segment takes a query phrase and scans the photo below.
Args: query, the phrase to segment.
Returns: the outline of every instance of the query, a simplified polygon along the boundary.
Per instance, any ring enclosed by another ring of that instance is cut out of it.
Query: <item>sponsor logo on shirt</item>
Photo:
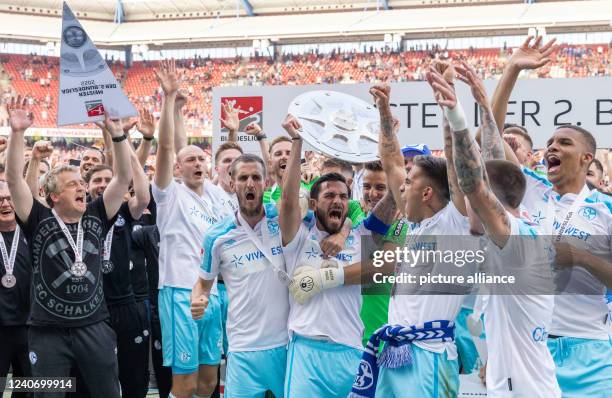
[[[548,331],[543,327],[537,326],[539,327],[534,328],[532,332],[532,337],[535,342],[545,342],[547,339],[548,335]]]
[[[587,232],[573,226],[569,226],[564,230],[563,235],[566,236],[570,236],[575,237],[586,242],[591,235],[591,234]],[[556,231],[560,228],[560,224],[559,222],[555,220],[553,224]]]

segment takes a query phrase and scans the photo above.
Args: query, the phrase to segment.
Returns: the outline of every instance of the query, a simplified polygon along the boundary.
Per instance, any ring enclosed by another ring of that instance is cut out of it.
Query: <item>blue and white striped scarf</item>
[[[413,356],[411,344],[414,341],[437,340],[444,342],[454,340],[454,322],[445,320],[427,322],[422,325],[406,327],[399,325],[384,325],[372,334],[364,351],[351,392],[347,398],[375,398],[379,367],[389,368],[393,369],[413,365]],[[379,347],[381,340],[386,343],[382,353],[377,357]]]

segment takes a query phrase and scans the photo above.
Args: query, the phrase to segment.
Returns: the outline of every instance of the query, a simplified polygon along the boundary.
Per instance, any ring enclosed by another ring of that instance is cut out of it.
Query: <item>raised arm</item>
[[[124,196],[129,189],[129,185],[132,179],[132,171],[130,159],[130,155],[132,151],[131,146],[119,121],[114,121],[110,119],[108,115],[105,115],[105,126],[112,138],[113,145],[114,165],[113,164],[114,175],[103,195],[103,199],[108,220],[115,216],[122,204]]]
[[[228,101],[221,105],[225,118],[220,118],[221,126],[228,129],[228,142],[237,142],[237,135],[239,128],[239,110],[233,108],[232,104]]]
[[[298,205],[300,184],[300,175],[301,167],[300,162],[302,146],[302,139],[298,131],[301,127],[299,121],[292,115],[287,115],[282,125],[292,139],[291,155],[286,168],[283,179],[283,187],[281,199],[281,206],[279,214],[279,224],[282,234],[282,243],[284,247],[291,242],[294,238],[299,229],[301,221],[301,211]]]
[[[39,172],[40,163],[44,160],[49,158],[53,152],[53,147],[50,141],[40,140],[35,142],[32,151],[25,178],[33,197],[46,206],[45,200],[40,195]]]
[[[180,150],[187,146],[187,142],[188,142],[184,123],[183,108],[186,103],[187,99],[184,94],[177,90],[177,93],[174,108],[174,145],[175,153],[178,154]]]
[[[10,104],[5,104],[5,109],[9,117],[9,122],[11,129],[11,134],[8,145],[6,160],[6,178],[16,215],[22,223],[27,223],[33,204],[34,197],[31,192],[23,176],[24,160],[24,132],[31,126],[33,121],[33,117],[32,113],[26,110],[26,100],[19,96],[16,98],[11,98]]]
[[[130,163],[132,172],[134,195],[128,202],[128,204],[132,218],[137,220],[141,217],[143,212],[149,204],[150,198],[149,181],[139,160],[134,150],[129,145],[130,155]]]
[[[482,155],[485,160],[502,159],[506,158],[504,151],[504,142],[498,129],[483,82],[472,67],[463,61],[456,68],[457,74],[457,78],[462,81],[470,87],[472,94],[478,105],[482,120],[481,141],[481,145]],[[518,164],[518,160],[512,151],[513,159],[507,159]]]
[[[260,149],[262,157],[264,164],[268,165],[270,156],[269,155],[269,145],[266,134],[262,130],[257,122],[252,122],[247,125],[245,129],[245,133],[255,137],[259,144]]]
[[[477,144],[468,131],[465,114],[461,106],[457,101],[455,92],[439,73],[431,69],[428,75],[428,79],[435,91],[438,102],[444,109],[444,113],[449,123],[452,133],[453,156],[459,187],[482,222],[487,233],[492,241],[500,247],[504,246],[510,233],[510,224],[506,211],[492,192],[485,180],[485,167],[478,150]]]
[[[172,181],[173,177],[174,153],[174,113],[175,101],[179,84],[174,60],[162,61],[161,65],[155,72],[158,80],[164,92],[161,115],[159,123],[158,146],[156,157],[156,171],[154,179],[155,184],[161,189],[165,189]]]
[[[390,97],[390,87],[386,85],[375,85],[370,89],[370,93],[373,97],[380,114],[381,133],[379,137],[379,156],[387,178],[387,184],[393,195],[394,200],[401,212],[405,210],[405,205],[401,197],[400,189],[406,181],[407,175],[404,164],[404,160],[401,151],[399,141],[396,135],[399,124],[397,120],[392,115],[389,103]]]
[[[143,137],[139,146],[136,151],[136,156],[141,166],[145,166],[147,160],[151,149],[154,137],[155,127],[155,119],[153,115],[146,109],[142,109],[140,112],[140,118],[137,125],[137,130],[141,133]]]

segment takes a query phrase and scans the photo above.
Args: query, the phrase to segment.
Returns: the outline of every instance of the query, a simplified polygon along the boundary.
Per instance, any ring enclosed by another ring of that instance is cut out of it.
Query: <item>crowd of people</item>
[[[13,376],[76,377],[76,396],[145,398],[150,381],[150,355],[161,398],[209,397],[219,393],[219,363],[226,357],[225,397],[387,397],[458,396],[460,374],[478,374],[490,397],[607,397],[612,386],[612,329],[605,295],[612,284],[612,201],[608,184],[612,155],[606,151],[597,156],[595,137],[579,126],[565,125],[552,132],[544,151],[536,154],[528,131],[523,126],[505,124],[506,106],[521,70],[539,74],[558,47],[531,37],[507,59],[493,101],[487,96],[478,67],[462,59],[427,61],[421,71],[444,115],[444,150],[433,153],[424,142],[401,148],[396,134],[398,125],[389,102],[390,86],[378,82],[369,89],[380,113],[379,162],[356,164],[302,150],[302,124],[294,115],[287,115],[281,127],[287,133],[271,140],[256,122],[239,132],[238,111],[224,104],[227,139],[210,157],[198,146],[188,145],[185,124],[191,98],[182,93],[188,83],[174,60],[162,61],[154,70],[161,102],[158,119],[145,110],[136,121],[105,120],[97,124],[104,136],[103,146],[83,149],[78,158],[54,159],[54,143],[37,139],[30,148],[23,135],[36,121],[27,98],[13,95],[5,106],[11,136],[0,139],[3,167],[0,177],[0,276],[0,377],[12,370]],[[447,274],[449,265],[440,260],[392,261],[387,253],[456,250],[461,237],[473,237],[474,248],[486,251],[481,271],[525,277],[522,285],[501,287],[502,292],[478,290],[419,292],[398,278],[406,274]],[[467,83],[482,115],[482,128],[471,133],[453,87]],[[255,136],[261,153],[246,154],[237,139],[239,133]],[[381,264],[373,264],[367,241],[386,253]],[[127,137],[134,126],[143,134],[136,149]],[[376,274],[388,278],[371,294],[366,287],[378,284]],[[483,358],[478,341],[484,342],[489,356]],[[559,276],[564,282],[546,290]],[[358,55],[349,62],[354,65],[363,61]]]
[[[343,52],[339,50],[326,54],[315,52],[299,55],[279,55],[275,58],[259,56],[250,58],[222,59],[198,58],[178,61],[182,88],[190,99],[185,109],[185,122],[188,133],[210,131],[212,126],[212,88],[216,86],[357,83],[396,82],[423,80],[430,64],[437,59],[466,59],[482,78],[496,78],[500,76],[511,52],[508,48],[449,50],[432,45],[424,47],[411,47],[407,51],[377,50]],[[0,92],[4,92],[4,100],[14,94],[25,96],[36,115],[35,126],[46,127],[55,126],[56,94],[58,90],[59,57],[4,55],[0,57]],[[570,45],[560,47],[551,57],[551,62],[542,68],[524,73],[527,78],[548,78],[607,76],[612,75],[609,44],[596,45]],[[162,100],[162,93],[155,83],[154,72],[157,62],[149,61],[136,62],[128,68],[120,61],[111,62],[111,67],[132,102],[141,108],[145,108],[159,116]],[[6,115],[0,114],[0,125],[6,125]]]

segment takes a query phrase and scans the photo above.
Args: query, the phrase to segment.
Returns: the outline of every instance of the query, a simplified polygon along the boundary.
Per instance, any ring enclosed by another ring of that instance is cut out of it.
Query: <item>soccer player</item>
[[[347,220],[350,187],[342,175],[335,173],[322,175],[313,185],[310,191],[310,206],[314,211],[315,218],[311,221],[303,221],[298,207],[294,205],[299,196],[300,156],[303,142],[298,132],[301,127],[296,117],[288,115],[282,125],[292,138],[291,156],[287,165],[279,221],[287,270],[293,281],[289,287],[291,295],[288,327],[291,340],[289,344],[285,390],[285,397],[319,396],[324,397],[345,397],[350,392],[355,370],[360,361],[363,324],[359,316],[361,304],[361,236],[367,233],[362,226],[354,227],[344,241],[344,247],[337,255],[329,259],[322,258],[322,241],[331,234],[338,234]]]
[[[453,157],[459,185],[476,217],[482,224],[488,239],[484,268],[489,274],[497,275],[510,273],[517,276],[516,286],[493,287],[484,311],[488,353],[486,369],[487,395],[495,397],[515,396],[528,397],[560,397],[560,392],[555,376],[555,367],[546,345],[546,331],[550,329],[554,299],[550,293],[554,291],[552,274],[548,253],[549,244],[543,239],[537,239],[537,229],[520,218],[519,207],[525,191],[525,180],[519,167],[506,160],[488,160],[483,164],[477,145],[466,127],[465,115],[452,87],[436,71],[431,71],[428,77],[451,122]],[[465,63],[458,71],[462,81],[468,82],[485,118],[495,127],[484,86],[474,70]],[[496,127],[482,129],[483,155],[485,160],[492,157],[503,158],[503,143]]]
[[[414,166],[406,173],[404,160],[394,128],[395,124],[389,103],[390,87],[377,85],[370,89],[381,115],[381,134],[379,144],[381,162],[387,176],[387,183],[400,210],[407,220],[402,220],[404,234],[410,228],[411,249],[418,247],[422,242],[435,245],[436,250],[444,250],[449,242],[437,236],[446,235],[465,235],[470,232],[463,197],[459,191],[453,167],[448,167],[444,159],[427,156],[414,157]],[[422,329],[431,325],[442,338],[424,341],[415,341],[411,344],[413,364],[409,366],[404,362],[393,368],[383,367],[380,372],[375,396],[388,397],[434,396],[437,392],[440,396],[455,396],[458,391],[458,366],[456,348],[449,333],[463,301],[463,295],[406,294],[397,284],[393,290],[389,305],[389,324]],[[444,151],[448,160],[452,165],[452,153]],[[404,247],[408,242],[400,237],[399,246]],[[404,272],[404,265],[395,272]],[[416,269],[424,264],[415,264]]]
[[[508,136],[513,137],[517,144],[517,148],[514,152],[520,164],[526,167],[531,168],[533,164],[533,142],[529,134],[525,128],[521,126],[513,124],[506,124],[503,133],[504,137]]]
[[[229,170],[230,166],[234,160],[243,154],[243,151],[240,145],[234,142],[225,142],[218,147],[214,157],[215,161],[215,170],[217,174],[217,184],[227,195],[227,200],[234,211],[238,210],[238,205],[236,195],[232,190],[231,187]]]
[[[200,148],[193,146],[184,146],[176,156],[177,172],[181,175],[182,185],[173,179],[174,137],[174,108],[179,84],[174,61],[162,63],[156,74],[164,93],[159,129],[158,149],[156,159],[156,172],[152,191],[157,207],[157,224],[160,235],[159,270],[159,311],[163,337],[164,365],[172,367],[173,377],[171,397],[190,398],[195,394],[201,397],[210,396],[216,384],[217,369],[221,356],[221,322],[219,305],[216,298],[211,300],[207,309],[207,316],[195,322],[191,316],[189,306],[191,290],[198,277],[198,267],[201,257],[201,240],[208,230],[231,211],[222,199],[225,194],[220,188],[205,180],[205,154]],[[211,297],[216,297],[216,287],[213,288]]]
[[[239,204],[239,211],[219,223],[206,234],[203,250],[204,254],[199,278],[192,292],[192,313],[195,319],[201,318],[210,299],[210,292],[218,273],[223,276],[229,302],[227,327],[229,348],[225,387],[225,397],[247,397],[260,396],[270,389],[276,397],[283,397],[287,353],[286,346],[288,341],[287,324],[289,306],[287,286],[288,278],[282,279],[280,273],[286,276],[285,263],[282,252],[277,208],[272,204],[263,205],[263,195],[266,178],[264,161],[256,155],[244,154],[233,161],[230,169],[232,190],[236,192]]]
[[[587,174],[587,184],[589,184],[591,189],[601,190],[605,187],[604,172],[603,166],[601,162],[597,159],[593,159],[588,169]]]
[[[5,181],[0,181],[0,253],[2,257],[0,296],[0,377],[6,377],[10,366],[14,377],[31,377],[31,367],[28,357],[27,323],[30,307],[30,292],[32,273],[32,266],[30,253],[26,244],[26,240],[16,222],[14,208],[8,187]]]
[[[45,179],[45,198],[49,209],[35,199],[22,175],[24,159],[23,137],[25,131],[33,122],[25,107],[25,101],[12,99],[7,110],[12,131],[7,152],[7,182],[14,201],[17,220],[28,242],[33,265],[32,293],[34,300],[30,316],[29,355],[33,377],[68,376],[72,365],[78,366],[84,383],[94,397],[119,397],[119,389],[115,334],[106,321],[108,317],[103,291],[102,274],[102,256],[104,239],[115,221],[132,177],[128,144],[119,123],[106,118],[105,123],[112,136],[117,172],[101,197],[89,203],[85,201],[86,189],[78,169],[71,166],[60,166],[53,169]],[[63,393],[53,393],[48,396],[63,396]]]

